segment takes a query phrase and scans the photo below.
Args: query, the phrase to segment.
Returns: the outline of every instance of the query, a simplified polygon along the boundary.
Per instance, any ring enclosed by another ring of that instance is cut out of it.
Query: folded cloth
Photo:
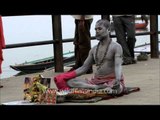
[[[54,77],[54,81],[56,85],[59,90],[66,90],[71,88],[67,85],[67,83],[66,82],[71,79],[76,77],[76,73],[74,69],[73,71],[62,73]]]
[[[3,54],[2,49],[5,48],[5,41],[3,32],[3,28],[2,17],[0,15],[0,75],[2,72],[2,68],[1,67],[3,59]]]

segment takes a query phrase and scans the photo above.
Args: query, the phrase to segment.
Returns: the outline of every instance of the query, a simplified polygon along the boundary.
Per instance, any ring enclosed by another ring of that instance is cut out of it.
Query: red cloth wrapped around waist
[[[96,84],[94,85],[102,84],[106,83],[108,86],[113,87],[113,83],[116,78],[114,73],[104,76],[100,77],[94,76],[90,79],[88,79],[88,83],[91,84]],[[122,74],[120,82],[124,87],[124,78]]]

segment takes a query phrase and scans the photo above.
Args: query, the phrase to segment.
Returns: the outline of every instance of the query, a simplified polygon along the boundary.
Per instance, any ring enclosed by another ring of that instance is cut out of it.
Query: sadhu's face
[[[109,34],[109,30],[105,27],[103,23],[99,22],[95,24],[97,25],[95,27],[96,35],[96,39],[98,40],[102,40],[106,38]]]

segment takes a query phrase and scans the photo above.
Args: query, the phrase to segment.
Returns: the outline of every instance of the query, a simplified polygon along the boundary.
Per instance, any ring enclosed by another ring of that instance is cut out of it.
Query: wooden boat
[[[27,62],[20,64],[14,65],[10,65],[11,68],[17,71],[19,71],[25,73],[32,73],[41,71],[45,70],[49,68],[54,68],[55,64],[54,62],[54,58],[53,57],[49,57],[47,58],[41,59],[29,62]],[[74,62],[75,60],[75,58],[73,54],[72,56],[68,57],[64,57],[63,60],[64,66]]]
[[[145,43],[145,44],[137,46],[134,48],[134,52],[136,53],[140,53],[144,52],[150,54],[151,50],[150,49],[150,43]],[[159,54],[160,52],[160,41],[158,41],[158,42]]]
[[[135,29],[146,29],[148,25],[148,22],[149,18],[145,15],[144,15],[140,17],[142,21],[143,22],[137,23],[135,23]]]
[[[144,22],[140,23],[135,23],[135,29],[146,29],[148,25],[148,23]]]

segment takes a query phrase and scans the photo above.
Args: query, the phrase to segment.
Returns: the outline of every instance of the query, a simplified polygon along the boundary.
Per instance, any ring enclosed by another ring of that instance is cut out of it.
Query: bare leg
[[[106,85],[103,84],[97,85],[88,84],[87,81],[88,80],[81,79],[75,78],[77,79],[72,79],[68,81],[67,82],[68,86],[72,88],[82,88],[91,89],[95,90],[102,89],[106,88]]]
[[[68,81],[67,82],[68,86],[72,88],[79,88],[90,89],[94,90],[103,89],[103,91],[104,91],[108,94],[113,95],[117,95],[122,93],[123,89],[122,85],[121,84],[116,88],[112,88],[108,86],[107,85],[106,83],[98,85],[93,85],[88,83],[87,80],[76,78],[77,79],[72,79]]]

